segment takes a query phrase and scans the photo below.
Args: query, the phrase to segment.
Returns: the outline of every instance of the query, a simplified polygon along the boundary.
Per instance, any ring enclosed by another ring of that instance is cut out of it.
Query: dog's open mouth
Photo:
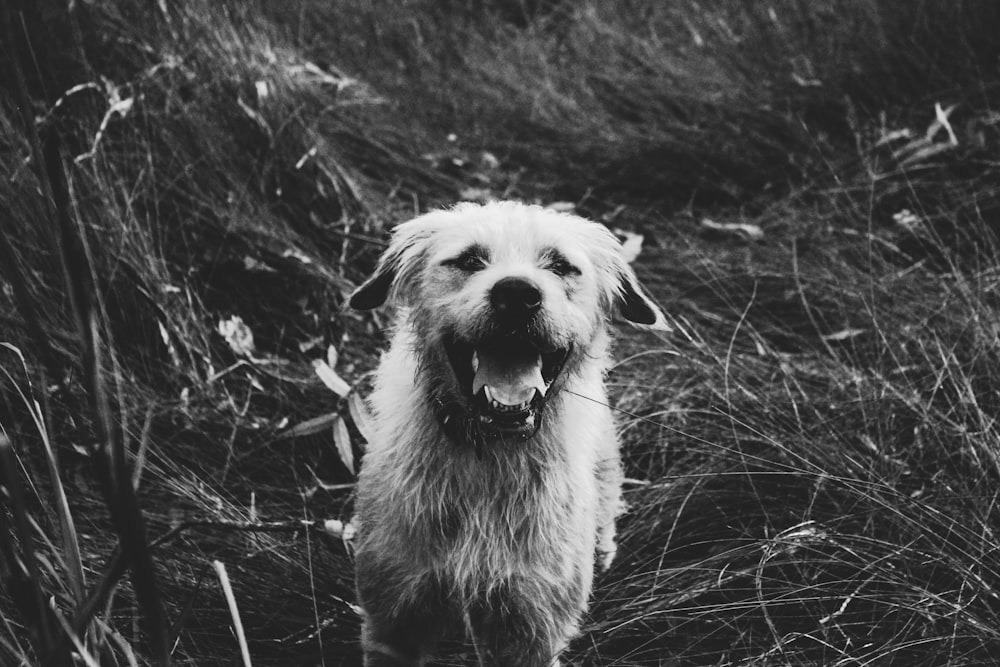
[[[570,350],[565,348],[542,349],[532,341],[516,338],[511,338],[475,344],[454,340],[445,343],[449,359],[462,390],[468,397],[472,406],[473,418],[478,420],[480,428],[505,436],[531,437],[540,426],[542,413],[549,390],[562,369]]]

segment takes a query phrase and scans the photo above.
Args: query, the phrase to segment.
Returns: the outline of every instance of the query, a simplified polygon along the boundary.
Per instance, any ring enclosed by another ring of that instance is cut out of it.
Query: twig
[[[224,595],[227,601],[240,648],[244,666],[247,667],[252,667],[247,643],[237,604],[232,589],[225,566],[221,561],[215,560],[213,564],[217,572]]]
[[[166,533],[152,542],[151,546],[156,547],[174,538],[178,534],[191,528],[206,528],[240,532],[295,533],[305,531],[324,534],[339,539],[349,541],[354,538],[355,531],[353,525],[336,519],[318,520],[301,519],[297,520],[265,522],[220,520],[190,520],[181,522]]]

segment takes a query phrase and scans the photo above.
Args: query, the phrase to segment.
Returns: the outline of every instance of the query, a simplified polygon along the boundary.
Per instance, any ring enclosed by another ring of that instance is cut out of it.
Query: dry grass
[[[626,441],[630,483],[619,561],[599,583],[586,632],[570,651],[577,664],[626,665],[693,664],[989,665],[1000,646],[996,539],[998,334],[997,59],[995,2],[844,0],[827,3],[507,1],[377,3],[215,3],[189,0],[178,3],[76,3],[76,16],[41,23],[32,3],[16,2],[0,58],[2,90],[15,91],[17,62],[31,103],[0,95],[0,287],[0,664],[42,663],[137,664],[172,662],[230,664],[241,649],[230,628],[238,617],[254,664],[357,664],[351,559],[333,522],[350,516],[352,471],[366,428],[355,398],[334,395],[313,368],[320,358],[362,394],[385,320],[341,311],[344,296],[371,265],[387,225],[431,205],[486,194],[576,202],[580,212],[647,236],[638,270],[675,320],[677,333],[665,339],[624,336],[611,382]],[[218,329],[237,315],[253,333],[253,347],[232,347]],[[228,602],[215,585],[212,562],[225,563],[232,586]],[[725,235],[729,223],[760,231],[761,241]],[[148,547],[153,567],[136,572],[135,554]],[[151,589],[162,601],[165,628],[159,631]]]

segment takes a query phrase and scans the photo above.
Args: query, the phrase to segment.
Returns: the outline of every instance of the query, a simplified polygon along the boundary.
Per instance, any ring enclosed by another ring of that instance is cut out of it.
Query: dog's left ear
[[[672,331],[662,311],[642,287],[630,266],[622,259],[617,269],[619,281],[617,289],[617,306],[621,315],[626,321],[635,326],[646,329],[665,332]]]
[[[674,329],[668,324],[664,314],[640,284],[632,268],[624,256],[621,242],[607,227],[599,223],[580,219],[585,224],[579,228],[586,236],[585,242],[592,253],[592,258],[602,274],[601,281],[613,319],[619,317],[635,327],[654,331],[669,332]]]
[[[384,255],[374,273],[360,286],[351,294],[348,300],[348,305],[352,308],[358,310],[371,310],[384,304],[387,299],[396,275],[395,262],[386,262]]]
[[[351,294],[348,300],[348,305],[355,310],[369,310],[379,307],[392,297],[404,300],[414,286],[417,270],[422,259],[426,241],[431,232],[432,213],[397,226],[393,231],[390,244],[380,258],[375,270],[370,277]]]

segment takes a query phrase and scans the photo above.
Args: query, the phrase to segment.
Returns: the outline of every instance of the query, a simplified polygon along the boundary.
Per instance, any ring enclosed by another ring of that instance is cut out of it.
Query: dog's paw
[[[606,572],[610,567],[617,553],[617,545],[614,541],[610,541],[610,543],[601,545],[597,551],[597,559],[599,568],[601,572]]]

